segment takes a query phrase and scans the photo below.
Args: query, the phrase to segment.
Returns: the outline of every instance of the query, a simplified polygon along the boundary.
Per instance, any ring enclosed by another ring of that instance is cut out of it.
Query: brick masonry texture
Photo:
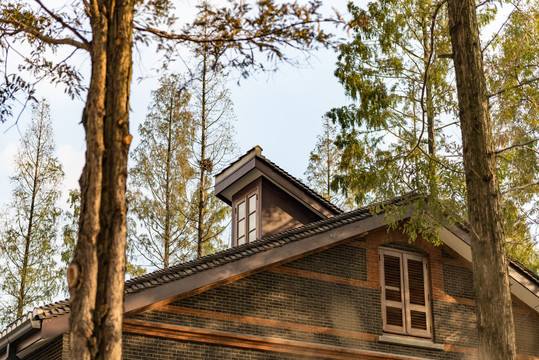
[[[420,240],[410,245],[399,230],[389,232],[382,230],[366,235],[366,241],[356,240],[327,249],[173,302],[166,306],[131,316],[127,320],[186,327],[266,339],[281,339],[303,343],[420,357],[426,359],[477,359],[473,353],[477,345],[472,279],[468,264],[449,248],[442,254],[442,249]],[[428,256],[432,299],[433,341],[463,351],[448,351],[378,342],[376,336],[383,335],[382,322],[379,259],[378,255],[380,246],[423,253]],[[124,359],[136,360],[155,359],[266,359],[270,360],[317,359],[313,357],[238,347],[226,342],[221,345],[138,334],[124,333]],[[517,330],[517,346],[520,354],[539,356],[539,316],[517,300],[515,307],[515,322]],[[67,360],[67,334],[52,341],[37,355],[31,354],[25,359]]]
[[[317,358],[275,353],[271,353],[263,351],[200,343],[185,341],[178,341],[151,337],[140,335],[134,336],[130,334],[125,334],[123,338],[124,343],[122,359],[130,360],[180,359],[193,360],[226,359],[263,360],[283,360],[306,359],[317,359]]]
[[[340,245],[281,265],[281,269],[296,269],[341,278],[364,281],[372,287],[364,287],[304,276],[268,270],[172,303],[173,307],[192,309],[191,313],[177,314],[165,311],[153,310],[130,317],[142,321],[177,325],[271,338],[278,338],[310,343],[421,357],[429,359],[471,359],[476,357],[462,352],[446,352],[438,350],[384,343],[340,335],[319,333],[308,330],[307,325],[377,335],[383,335],[382,326],[377,249],[383,245],[398,249],[426,253],[431,261],[441,261],[442,254],[439,248],[417,242],[418,249],[404,242],[399,235],[380,232],[367,237],[367,241]],[[474,349],[477,343],[474,306],[452,302],[433,300],[434,343]],[[444,288],[451,289],[452,296],[462,295],[464,287],[471,287],[466,268],[450,265],[443,265]],[[305,330],[290,329],[268,324],[257,324],[249,320],[239,321],[239,317],[279,321],[288,324],[297,324],[305,326]],[[217,319],[210,316],[196,316],[196,310],[232,315],[232,319]],[[234,359],[236,348],[219,346],[221,358]],[[199,358],[183,352],[182,358]],[[276,354],[268,352],[267,359]],[[387,243],[396,240],[401,243]],[[374,271],[370,278],[368,272]],[[133,339],[138,336],[130,335]]]
[[[63,360],[68,359],[68,336],[66,333],[55,338],[50,342],[43,347],[39,349],[24,357],[24,360]]]
[[[447,264],[443,264],[443,270],[444,290],[448,295],[472,300],[475,299],[473,285],[473,272],[465,268],[453,265]]]
[[[366,252],[364,248],[353,248],[348,245],[339,245],[325,251],[305,257],[288,263],[284,266],[288,267],[317,272],[319,273],[366,281],[367,279],[367,271]]]

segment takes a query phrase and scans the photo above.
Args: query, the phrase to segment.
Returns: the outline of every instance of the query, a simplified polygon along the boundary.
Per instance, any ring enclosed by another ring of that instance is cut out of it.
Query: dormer
[[[232,246],[240,245],[270,235],[294,228],[342,213],[340,209],[328,201],[262,155],[262,150],[261,146],[256,146],[217,175],[215,181],[215,195],[232,207]]]

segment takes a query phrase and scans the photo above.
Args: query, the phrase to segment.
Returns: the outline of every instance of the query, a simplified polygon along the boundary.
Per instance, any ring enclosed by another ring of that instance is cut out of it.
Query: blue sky
[[[316,137],[321,130],[321,116],[332,107],[343,105],[346,101],[343,90],[333,75],[337,55],[332,50],[320,50],[312,53],[309,61],[301,61],[301,67],[281,63],[278,72],[269,74],[255,74],[237,85],[237,74],[231,73],[230,86],[237,121],[235,122],[236,136],[240,153],[244,153],[255,145],[259,145],[264,149],[263,154],[296,177],[302,178],[308,162],[309,152],[314,148]],[[61,205],[65,204],[68,189],[75,188],[83,166],[85,145],[83,129],[80,123],[81,115],[84,104],[82,100],[72,100],[64,94],[64,89],[42,83],[37,96],[47,98],[51,105],[51,111],[55,132],[57,154],[64,167],[65,176],[64,187],[65,193]],[[137,126],[146,116],[151,90],[156,89],[158,76],[152,76],[139,82],[137,78],[148,75],[148,69],[157,66],[157,59],[149,52],[134,55],[135,61],[131,98],[131,132],[134,137],[131,150],[138,144]],[[0,125],[0,207],[9,200],[11,189],[9,177],[12,172],[12,160],[21,135],[30,119],[32,112],[28,109],[23,113],[16,127],[13,120]],[[334,7],[345,14],[346,1],[340,0],[324,4],[326,12]],[[77,60],[83,70],[88,69],[89,59],[81,55]],[[183,0],[180,6],[192,9],[193,1]],[[290,54],[301,59],[303,55],[292,52]],[[172,67],[171,71],[178,71],[182,69]]]

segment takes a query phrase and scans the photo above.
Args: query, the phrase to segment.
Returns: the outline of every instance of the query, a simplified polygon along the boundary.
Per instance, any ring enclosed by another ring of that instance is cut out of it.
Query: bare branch
[[[523,82],[519,82],[519,84],[517,85],[510,86],[502,89],[494,93],[487,95],[488,100],[489,99],[492,97],[498,96],[499,95],[506,91],[512,90],[534,82],[539,80],[539,76],[530,79]]]
[[[539,153],[536,149],[531,148],[527,146],[534,142],[539,141],[539,138],[535,138],[537,139],[533,139],[527,142],[522,144],[518,144],[512,145],[508,147],[498,150],[495,151],[496,156],[497,155],[508,150],[515,148],[525,148]]]
[[[65,38],[59,39],[44,35],[36,29],[28,26],[20,22],[15,20],[7,19],[0,18],[0,23],[8,24],[20,28],[24,32],[35,37],[40,40],[49,44],[58,45],[70,45],[82,49],[89,50],[89,44],[80,42],[75,40],[71,38]]]
[[[502,194],[506,194],[510,192],[522,190],[528,187],[537,186],[539,186],[539,182],[534,182],[536,183],[532,183],[519,186],[511,188],[500,193]]]
[[[517,5],[513,5],[515,6],[511,12],[507,17],[506,19],[499,28],[498,30],[485,46],[481,49],[482,54],[483,53],[497,37],[498,37],[502,30],[509,21],[517,8]]]
[[[72,32],[85,44],[89,47],[90,43],[90,42],[75,29],[64,21],[61,17],[51,11],[43,4],[41,0],[35,0],[45,12],[46,12],[64,27],[68,29]]]
[[[150,27],[135,24],[134,29],[143,32],[150,33],[159,37],[167,39],[185,41],[202,44],[204,43],[227,42],[246,42],[264,38],[279,34],[285,30],[296,27],[312,24],[318,24],[326,22],[336,22],[336,20],[331,19],[321,20],[304,21],[291,24],[265,32],[261,32],[255,35],[243,35],[236,37],[227,37],[203,38],[193,37],[186,34],[181,34],[168,32]]]

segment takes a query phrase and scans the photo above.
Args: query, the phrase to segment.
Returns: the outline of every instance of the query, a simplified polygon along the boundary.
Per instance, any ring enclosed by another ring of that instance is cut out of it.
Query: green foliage
[[[130,169],[130,192],[128,200],[129,213],[135,221],[137,231],[130,232],[131,238],[129,244],[153,267],[162,268],[193,257],[193,246],[191,242],[193,232],[189,222],[188,195],[188,187],[195,174],[188,161],[192,153],[190,146],[194,139],[194,121],[188,106],[190,98],[182,78],[176,75],[171,75],[160,78],[160,87],[152,93],[152,100],[146,120],[139,127],[140,143],[133,153],[134,166]]]
[[[342,151],[334,144],[338,133],[338,129],[336,125],[332,123],[327,116],[323,118],[322,128],[322,132],[317,138],[316,148],[310,152],[309,163],[305,173],[308,185],[329,201],[344,209],[352,210],[354,203],[353,198],[342,189],[330,186],[336,174],[345,172],[348,169],[340,167],[340,163]]]
[[[40,303],[51,300],[58,292],[63,274],[56,264],[57,246],[57,228],[61,212],[56,203],[60,195],[59,186],[63,176],[62,168],[54,154],[55,148],[48,104],[43,100],[33,107],[33,119],[23,137],[15,159],[15,175],[11,178],[14,188],[11,202],[3,213],[2,228],[0,235],[0,264],[1,290],[3,295],[7,296],[8,301],[2,304],[0,310],[1,322],[6,323],[22,315],[23,312]]]
[[[450,69],[450,61],[437,55],[451,53],[449,40],[444,31],[447,24],[445,10],[435,2],[422,0],[414,1],[384,0],[369,3],[364,10],[350,2],[349,9],[352,19],[349,25],[353,35],[352,41],[339,47],[339,56],[335,73],[352,102],[345,106],[328,111],[329,118],[340,125],[342,130],[336,140],[337,146],[342,150],[341,167],[347,170],[335,177],[332,185],[352,194],[357,204],[362,205],[413,191],[425,195],[410,206],[416,211],[406,229],[412,238],[420,233],[438,242],[437,228],[419,209],[426,207],[434,214],[453,213],[463,216],[464,184],[462,165],[459,160],[460,144],[458,137],[450,136],[455,127],[456,107]]]
[[[498,150],[498,174],[503,201],[504,227],[509,254],[537,271],[539,267],[538,227],[539,201],[539,92],[538,86],[539,74],[539,3],[535,0],[528,0],[520,3],[514,8],[500,34],[491,44],[490,52],[486,59],[488,85],[491,93],[496,94],[490,98],[491,112],[495,145]],[[535,235],[529,230],[534,229]]]

